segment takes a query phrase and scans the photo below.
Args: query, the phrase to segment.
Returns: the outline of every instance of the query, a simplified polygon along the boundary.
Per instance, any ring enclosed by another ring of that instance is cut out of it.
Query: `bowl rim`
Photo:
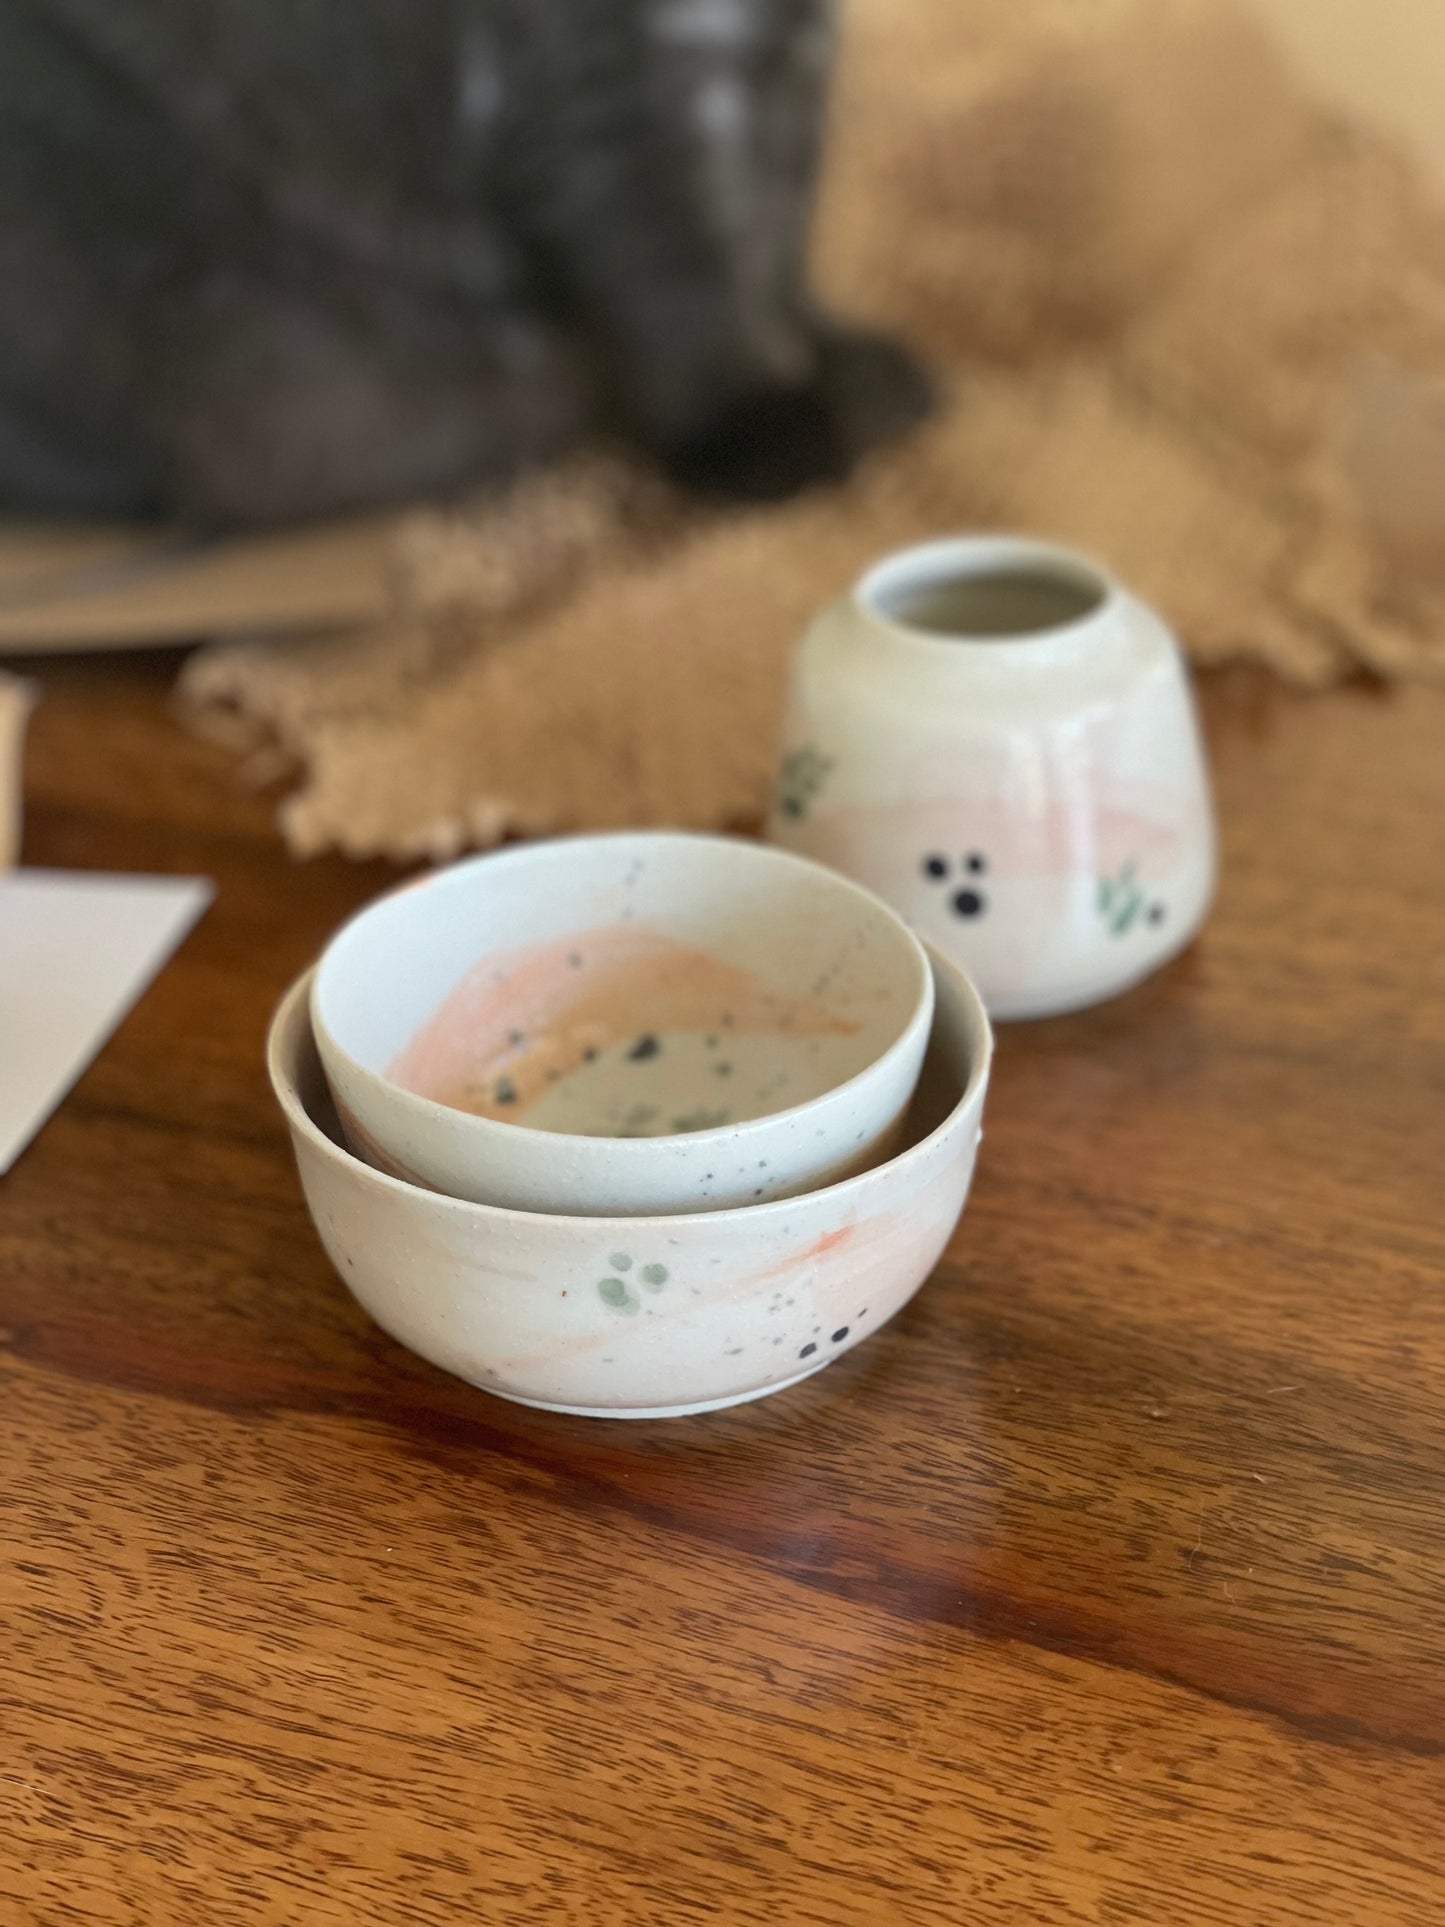
[[[874,560],[856,579],[846,598],[861,616],[885,629],[894,642],[936,660],[998,661],[1049,658],[1070,652],[1110,627],[1117,619],[1127,594],[1111,570],[1092,553],[1036,536],[1002,530],[946,534],[902,546]],[[890,601],[901,582],[956,577],[971,578],[991,572],[1033,572],[1081,590],[1092,599],[1076,615],[1022,630],[943,632],[908,622]]]
[[[582,1158],[640,1164],[650,1151],[696,1147],[701,1155],[736,1139],[739,1133],[802,1122],[864,1084],[894,1060],[906,1056],[923,1031],[926,1044],[935,1017],[935,985],[926,944],[890,904],[863,885],[824,864],[777,845],[751,838],[675,829],[596,832],[543,838],[480,853],[403,882],[364,903],[331,935],[311,971],[310,1020],[319,1050],[321,1035],[354,1073],[399,1103],[411,1117],[456,1125],[481,1139],[500,1133],[499,1142]],[[920,980],[910,1013],[896,1036],[860,1069],[803,1102],[730,1125],[632,1138],[549,1131],[522,1122],[484,1117],[414,1092],[359,1060],[322,1020],[319,989],[322,971],[337,944],[369,914],[383,903],[485,865],[524,859],[542,850],[601,844],[688,843],[745,850],[820,877],[895,928],[920,968]]]
[[[600,1215],[524,1210],[468,1200],[408,1182],[371,1166],[332,1139],[313,1119],[282,1062],[282,1043],[298,1006],[317,1050],[310,1012],[310,993],[317,966],[313,964],[288,986],[269,1022],[265,1053],[268,1078],[289,1127],[331,1163],[352,1170],[360,1179],[478,1223],[535,1226],[540,1223],[616,1231],[650,1223],[669,1227],[704,1226],[746,1218],[757,1223],[795,1212],[820,1199],[882,1183],[901,1168],[923,1157],[985,1094],[991,1070],[994,1043],[991,1025],[980,995],[967,973],[933,944],[920,939],[929,963],[931,981],[944,974],[962,997],[969,1062],[968,1073],[957,1101],[929,1133],[881,1164],[798,1195],[697,1212]],[[930,1034],[939,1021],[936,1000]]]

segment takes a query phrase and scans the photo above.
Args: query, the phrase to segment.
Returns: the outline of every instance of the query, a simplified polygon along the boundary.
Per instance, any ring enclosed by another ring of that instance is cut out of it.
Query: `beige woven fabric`
[[[989,525],[1038,531],[1090,548],[1167,613],[1200,663],[1253,658],[1300,686],[1322,686],[1363,668],[1385,676],[1445,676],[1445,221],[1404,158],[1307,102],[1246,14],[1203,0],[856,0],[835,107],[834,149],[820,233],[819,280],[835,306],[911,338],[944,379],[945,407],[909,444],[876,457],[846,486],[763,512],[705,518],[617,459],[589,456],[473,509],[417,513],[397,543],[395,620],[366,635],[218,645],[191,659],[183,694],[197,720],[300,767],[281,820],[296,851],[447,855],[511,832],[627,823],[728,824],[757,817],[767,792],[788,655],[802,624],[881,549],[943,531]]]

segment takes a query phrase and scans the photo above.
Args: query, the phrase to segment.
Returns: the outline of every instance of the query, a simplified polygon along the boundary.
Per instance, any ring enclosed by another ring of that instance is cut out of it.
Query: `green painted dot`
[[[624,1272],[631,1268],[633,1262],[630,1256],[624,1253],[613,1253],[609,1259],[610,1265],[617,1271]]]
[[[660,1264],[653,1263],[643,1266],[640,1275],[643,1283],[655,1290],[660,1289],[668,1282],[669,1274],[667,1268]]]
[[[635,1314],[638,1309],[637,1301],[630,1295],[626,1285],[622,1279],[609,1277],[599,1281],[597,1288],[600,1298],[610,1307],[627,1314]]]

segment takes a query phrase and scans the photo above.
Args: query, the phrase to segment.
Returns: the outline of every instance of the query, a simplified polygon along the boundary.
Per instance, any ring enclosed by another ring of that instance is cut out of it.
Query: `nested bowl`
[[[383,897],[356,916],[327,946],[310,992],[314,1032],[347,1141],[368,1163],[457,1197],[519,1209],[607,1216],[716,1209],[814,1189],[891,1155],[917,1078],[932,1019],[933,982],[921,944],[894,911],[856,884],[806,860],[749,841],[671,831],[575,837],[521,846],[461,863]]]
[[[904,1148],[883,1164],[802,1196],[692,1214],[598,1217],[527,1212],[462,1200],[413,1185],[363,1162],[344,1147],[308,1017],[311,977],[295,984],[276,1013],[268,1043],[268,1069],[289,1128],[305,1198],[325,1249],[353,1296],[390,1335],[434,1364],[500,1396],[547,1409],[595,1416],[658,1417],[705,1411],[770,1394],[813,1374],[874,1333],[909,1300],[934,1268],[963,1210],[974,1167],[991,1056],[989,1022],[969,979],[939,953],[932,952],[935,1012],[925,1063],[906,1122]]]

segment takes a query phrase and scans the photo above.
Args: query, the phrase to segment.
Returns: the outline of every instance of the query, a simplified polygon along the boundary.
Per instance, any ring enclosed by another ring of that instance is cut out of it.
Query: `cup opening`
[[[930,544],[885,560],[865,578],[859,593],[872,612],[895,626],[928,639],[963,642],[1010,642],[1045,636],[1084,623],[1104,606],[1112,592],[1106,576],[1079,557],[1026,543],[967,542]]]

